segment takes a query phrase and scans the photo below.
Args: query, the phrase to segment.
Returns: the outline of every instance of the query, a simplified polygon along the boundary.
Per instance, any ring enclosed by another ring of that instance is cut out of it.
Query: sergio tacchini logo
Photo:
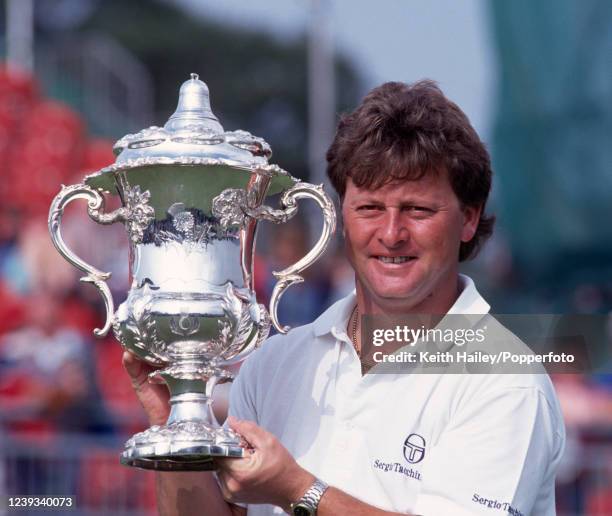
[[[420,435],[415,433],[411,433],[406,439],[403,446],[403,452],[404,456],[408,463],[415,464],[423,460],[425,453],[425,449],[426,443],[424,438]]]

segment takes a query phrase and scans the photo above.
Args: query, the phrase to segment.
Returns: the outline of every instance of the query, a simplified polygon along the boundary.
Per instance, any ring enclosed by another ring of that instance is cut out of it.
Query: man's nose
[[[402,214],[400,210],[395,208],[388,208],[385,213],[379,232],[379,239],[387,248],[393,248],[405,243],[409,238],[409,232],[407,227],[402,218]]]

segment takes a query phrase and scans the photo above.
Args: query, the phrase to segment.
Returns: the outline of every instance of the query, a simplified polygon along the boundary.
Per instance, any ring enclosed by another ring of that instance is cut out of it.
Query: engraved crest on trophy
[[[299,273],[318,259],[324,251],[335,229],[335,209],[322,187],[298,181],[280,167],[267,162],[271,155],[269,144],[245,131],[226,132],[210,109],[208,87],[194,74],[180,88],[178,108],[163,127],[153,127],[122,137],[115,145],[116,163],[84,178],[81,184],[63,187],[51,205],[48,225],[54,245],[64,258],[86,274],[80,281],[93,283],[99,290],[107,307],[104,327],[93,330],[96,336],[105,336],[111,328],[120,344],[143,360],[160,368],[150,374],[150,381],[166,384],[170,391],[170,417],[165,425],[152,427],[129,438],[121,457],[121,463],[144,468],[166,470],[210,470],[213,456],[242,457],[239,435],[218,425],[211,408],[214,385],[233,377],[227,367],[240,362],[267,338],[271,323],[281,332],[289,330],[278,322],[277,306],[286,288],[303,280]],[[269,311],[254,298],[253,263],[257,224],[261,220],[283,223],[295,215],[301,198],[313,199],[323,211],[323,231],[313,249],[295,264],[273,274],[278,280],[271,297]],[[76,199],[86,199],[89,216],[99,224],[124,223],[129,238],[131,286],[125,301],[116,309],[106,281],[110,275],[81,260],[64,243],[60,227],[65,206]],[[119,195],[123,206],[108,214],[104,211],[104,192]],[[281,194],[279,209],[265,205],[268,195]]]

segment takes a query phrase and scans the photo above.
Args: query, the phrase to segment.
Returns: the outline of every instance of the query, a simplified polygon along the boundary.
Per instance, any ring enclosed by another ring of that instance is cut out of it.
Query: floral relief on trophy
[[[248,217],[258,220],[265,220],[277,223],[284,223],[293,217],[297,212],[297,202],[292,198],[287,198],[284,205],[283,209],[274,209],[268,206],[264,205],[257,206],[255,200],[256,192],[253,190],[248,191],[241,189],[226,189],[213,199],[213,215],[219,218],[222,228],[229,228],[235,226],[242,226]]]
[[[152,242],[157,246],[173,242],[195,246],[201,244],[207,244],[214,240],[234,240],[238,238],[238,232],[229,228],[222,228],[218,218],[205,215],[202,211],[194,208],[187,209],[184,203],[178,202],[171,205],[167,210],[168,218],[157,222],[144,234],[144,243]]]
[[[272,322],[267,308],[262,304],[256,304],[250,308],[252,308],[251,313],[256,312],[257,316],[250,315],[249,318],[255,322],[259,328],[254,347],[259,348],[268,337]]]
[[[207,347],[210,353],[216,356],[221,356],[226,351],[228,346],[234,339],[234,328],[232,322],[226,318],[222,318],[217,321],[218,327],[218,336],[207,343]]]
[[[146,191],[142,192],[139,186],[135,185],[134,187],[125,189],[125,202],[128,213],[126,219],[126,223],[127,231],[131,241],[135,244],[141,243],[143,240],[144,232],[150,223],[154,220],[155,216],[154,208],[148,204],[150,199],[150,192]]]
[[[178,134],[162,127],[154,126],[144,129],[134,134],[127,134],[116,142],[113,149],[115,153],[119,154],[126,149],[140,149],[158,146],[167,142],[189,145],[219,145],[225,143],[249,152],[254,156],[262,156],[269,158],[272,152],[268,142],[243,130],[220,132],[209,127],[205,124],[199,123],[193,123],[182,126]]]
[[[134,446],[140,444],[146,444],[163,443],[169,439],[173,439],[185,441],[193,441],[195,435],[197,440],[204,442],[214,442],[217,437],[216,433],[211,430],[210,426],[196,421],[177,422],[167,426],[155,425],[144,431],[136,434],[127,441],[126,446]]]
[[[88,213],[92,220],[103,225],[108,225],[118,222],[123,222],[127,230],[130,241],[134,244],[138,244],[142,242],[145,230],[155,217],[155,212],[153,207],[149,205],[150,195],[149,191],[141,191],[140,186],[136,185],[132,187],[127,184],[127,181],[123,180],[122,189],[124,193],[124,206],[121,207],[109,213],[104,212],[104,199],[100,193],[89,189],[91,193],[88,195],[93,198],[88,205]],[[64,187],[64,191],[70,193],[70,189],[77,191],[82,191],[88,187],[81,185],[75,185],[70,187]],[[62,208],[52,215],[55,224],[63,212],[63,205]],[[92,196],[97,195],[97,198]]]
[[[220,358],[231,358],[240,351],[251,333],[254,324],[259,324],[259,316],[255,321],[252,317],[251,313],[254,300],[241,295],[231,282],[227,282],[222,303],[222,310],[225,316],[218,320],[218,335],[207,343],[208,349],[214,353],[214,355]]]
[[[237,130],[225,133],[225,138],[228,143],[238,148],[249,151],[253,156],[263,156],[267,158],[270,158],[272,154],[271,148],[267,142],[261,138],[257,137],[246,131],[242,130]]]
[[[224,135],[217,133],[204,125],[200,124],[192,124],[182,128],[180,135],[172,137],[170,141],[177,143],[196,145],[218,145],[224,142]]]
[[[226,230],[232,227],[242,227],[246,219],[247,193],[244,189],[226,189],[214,198],[212,204],[212,209],[213,215],[219,219],[220,226]]]
[[[218,336],[210,341],[210,349],[219,357],[227,354],[232,344],[242,339],[236,339],[237,334],[241,329],[241,324],[244,312],[244,304],[242,299],[236,295],[236,290],[231,282],[227,282],[225,289],[225,293],[222,302],[222,310],[225,316],[218,320]]]
[[[158,364],[164,363],[164,342],[159,338],[156,327],[156,322],[152,315],[153,296],[150,292],[149,284],[145,284],[138,292],[131,291],[126,301],[120,305],[113,320],[113,331],[116,338],[123,346],[129,349],[134,347],[139,355]]]

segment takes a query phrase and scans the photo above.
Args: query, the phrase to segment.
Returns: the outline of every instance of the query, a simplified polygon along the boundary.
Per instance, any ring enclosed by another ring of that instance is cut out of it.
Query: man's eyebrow
[[[386,204],[382,200],[370,197],[361,197],[363,198],[359,198],[355,199],[355,203],[360,204],[381,204],[379,205]]]
[[[416,196],[412,197],[412,196],[401,199],[396,203],[392,203],[393,205],[397,204],[399,206],[406,206],[423,204],[432,205],[436,205],[441,204],[439,200],[435,198],[428,198]],[[381,205],[390,204],[384,200],[367,194],[362,195],[364,196],[354,198],[353,201],[354,204],[377,204]]]
[[[383,202],[382,200],[374,196],[376,195],[372,193],[365,193],[363,194],[358,194],[353,197],[352,201],[355,203],[378,203],[382,204]]]
[[[439,204],[438,200],[431,198],[411,198],[413,199],[401,200],[399,203],[400,206],[427,205],[431,205],[431,206]]]

